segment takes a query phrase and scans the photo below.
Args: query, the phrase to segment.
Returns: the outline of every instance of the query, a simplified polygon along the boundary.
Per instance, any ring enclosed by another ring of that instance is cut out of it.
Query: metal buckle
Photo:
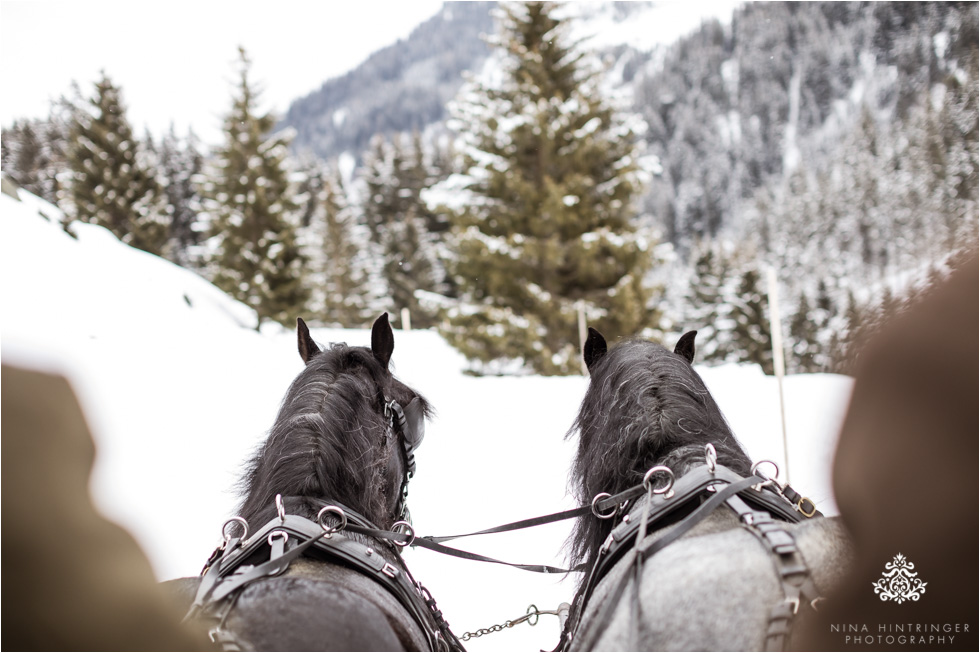
[[[807,497],[801,497],[795,506],[796,510],[800,512],[804,517],[808,518],[812,518],[816,514],[817,508],[815,504],[812,500]],[[803,503],[807,501],[812,508],[809,512],[803,509]]]
[[[387,561],[381,571],[386,575],[391,578],[395,578],[398,572],[397,568],[389,563]]]

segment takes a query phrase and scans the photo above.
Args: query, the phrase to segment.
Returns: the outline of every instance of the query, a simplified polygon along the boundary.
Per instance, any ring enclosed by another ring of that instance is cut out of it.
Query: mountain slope
[[[448,2],[437,15],[417,27],[409,37],[377,52],[356,69],[339,78],[326,81],[320,89],[294,102],[278,127],[296,130],[293,148],[298,151],[309,150],[325,160],[346,151],[359,155],[366,147],[371,137],[378,133],[392,133],[422,130],[428,125],[443,119],[446,105],[462,84],[464,70],[476,70],[490,52],[480,37],[494,29],[491,14],[494,2]]]

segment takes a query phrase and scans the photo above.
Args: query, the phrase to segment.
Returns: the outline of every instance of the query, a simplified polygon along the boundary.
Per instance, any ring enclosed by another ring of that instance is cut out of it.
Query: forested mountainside
[[[62,208],[68,218],[103,224],[122,239],[196,269],[213,281],[222,277],[220,247],[244,221],[255,221],[252,261],[282,255],[292,271],[281,278],[266,272],[231,284],[256,310],[289,296],[289,305],[263,316],[274,320],[301,311],[323,325],[357,326],[380,310],[411,311],[413,325],[446,329],[452,317],[476,319],[478,304],[491,316],[479,318],[488,338],[499,338],[502,305],[515,334],[499,351],[482,341],[472,348],[526,365],[549,352],[535,370],[564,374],[575,368],[576,313],[581,309],[598,325],[630,316],[632,326],[606,327],[656,337],[698,328],[699,358],[705,362],[743,361],[773,370],[765,280],[771,267],[779,283],[791,372],[847,371],[865,336],[978,247],[978,4],[951,2],[772,2],[740,4],[730,16],[694,23],[672,4],[636,3],[450,3],[404,41],[376,53],[362,66],[297,103],[278,126],[250,105],[249,60],[242,52],[241,82],[223,146],[168,134],[160,143],[134,133],[124,118],[118,88],[104,77],[88,101],[56,103],[47,119],[20,121],[2,131],[3,175]],[[497,266],[484,272],[466,269],[472,262]],[[241,124],[263,137],[242,140]]]
[[[325,82],[320,89],[293,102],[278,128],[290,127],[297,133],[291,147],[298,152],[308,151],[323,159],[329,159],[348,151],[360,157],[374,135],[418,131],[445,118],[447,105],[462,84],[464,71],[476,69],[490,52],[481,36],[494,32],[491,11],[496,2],[448,2],[437,15],[417,27],[408,38],[376,52],[357,68],[341,77]]]
[[[937,85],[944,85],[966,101],[976,92],[977,48],[977,3],[900,2],[896,3],[805,2],[801,3],[750,3],[735,11],[730,28],[711,21],[670,48],[662,62],[647,64],[631,83],[635,91],[635,108],[650,126],[645,140],[662,161],[664,171],[650,189],[648,208],[662,220],[668,239],[677,243],[714,235],[731,223],[755,190],[803,169],[814,170],[837,159],[864,117],[882,130],[915,121],[920,110],[942,111],[934,99]]]

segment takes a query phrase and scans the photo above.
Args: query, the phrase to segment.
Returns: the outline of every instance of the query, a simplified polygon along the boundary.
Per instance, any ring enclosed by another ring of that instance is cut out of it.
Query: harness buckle
[[[810,499],[806,497],[801,497],[797,502],[795,507],[797,511],[807,518],[811,518],[817,513],[817,508],[814,502]],[[809,504],[810,508],[809,510],[803,509],[804,503]]]
[[[387,576],[391,578],[395,578],[398,572],[397,568],[390,564],[387,561],[381,571]]]

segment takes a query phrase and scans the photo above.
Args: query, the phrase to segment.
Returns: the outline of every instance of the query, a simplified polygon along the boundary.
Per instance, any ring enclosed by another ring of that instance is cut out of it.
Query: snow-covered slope
[[[271,425],[283,393],[302,365],[291,330],[254,331],[251,311],[188,271],[121,244],[103,228],[75,224],[76,240],[59,228],[57,209],[21,191],[22,201],[0,196],[0,327],[3,362],[63,371],[73,382],[96,434],[98,454],[91,492],[103,511],[135,533],[161,579],[196,574],[219,539],[219,527],[235,510],[234,486],[244,461]],[[395,332],[394,372],[430,399],[438,412],[417,455],[418,473],[410,489],[410,505],[419,534],[459,533],[573,506],[566,492],[566,474],[575,443],[563,439],[586,387],[585,378],[475,378],[462,374],[463,359],[432,331]],[[431,590],[457,634],[520,616],[531,602],[545,610],[570,599],[575,581],[447,558],[425,551],[409,551],[406,557],[416,577]],[[823,510],[834,512],[829,480],[830,456],[852,383],[848,378],[830,375],[788,377],[785,384],[792,482],[815,499]],[[698,368],[753,458],[782,458],[777,385],[755,367]],[[529,531],[463,540],[462,547],[510,561],[562,564],[560,549],[568,532],[568,523]],[[553,649],[558,637],[557,620],[545,617],[535,629],[525,625],[468,643],[469,649]],[[368,345],[368,331],[323,329],[312,332],[317,341]]]

